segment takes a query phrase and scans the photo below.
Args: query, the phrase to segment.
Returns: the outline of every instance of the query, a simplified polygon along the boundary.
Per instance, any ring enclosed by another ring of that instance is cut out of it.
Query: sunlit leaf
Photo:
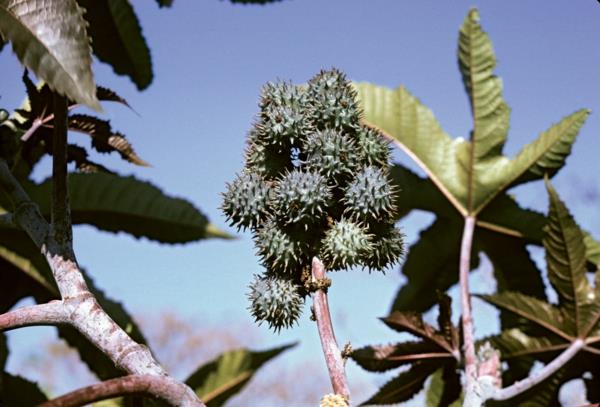
[[[20,61],[53,89],[71,99],[97,110],[101,109],[96,96],[96,89],[91,68],[91,49],[86,31],[87,25],[75,0],[48,0],[44,1],[2,0],[0,4],[0,31],[5,39],[12,43],[13,49]]]
[[[460,380],[460,377],[455,368],[449,367],[438,369],[432,376],[425,395],[426,403],[427,407],[462,407],[462,399],[461,394],[462,388]]]
[[[126,75],[133,81],[140,90],[147,88],[153,79],[151,56],[140,26],[138,19],[132,6],[128,0],[77,0],[80,5],[86,9],[85,19],[90,23],[89,32],[92,39],[92,45],[95,55],[102,61],[111,65],[117,74]]]
[[[223,405],[228,399],[239,392],[251,379],[258,369],[266,363],[286,350],[291,348],[296,345],[294,343],[265,351],[255,352],[244,349],[240,349],[226,352],[222,354],[216,359],[200,367],[186,380],[186,384],[188,384],[208,407],[214,407]]]
[[[489,157],[498,156],[502,152],[509,126],[510,111],[502,95],[502,80],[493,74],[496,62],[492,45],[487,34],[482,30],[479,21],[479,12],[471,8],[460,29],[458,50],[459,66],[471,107],[474,123],[472,138],[472,145],[473,153],[477,160],[484,160]]]

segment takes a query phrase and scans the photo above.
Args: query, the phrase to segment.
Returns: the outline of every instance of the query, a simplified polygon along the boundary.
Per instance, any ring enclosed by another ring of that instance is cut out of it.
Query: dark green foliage
[[[269,83],[264,86],[259,103],[260,111],[255,124],[249,132],[245,168],[224,194],[223,211],[232,224],[253,230],[258,253],[270,277],[283,277],[301,286],[306,282],[306,273],[314,256],[320,257],[329,270],[339,270],[354,266],[380,270],[395,263],[403,253],[403,236],[394,226],[396,189],[390,186],[388,158],[390,154],[388,144],[378,132],[362,125],[359,120],[360,114],[353,89],[340,70],[321,71],[304,88],[285,82]]]
[[[302,311],[303,299],[296,284],[289,280],[271,276],[256,276],[254,281],[250,286],[250,291],[248,295],[251,302],[250,310],[256,321],[260,323],[266,321],[271,329],[278,331],[283,327],[287,328],[292,326],[298,319]]]

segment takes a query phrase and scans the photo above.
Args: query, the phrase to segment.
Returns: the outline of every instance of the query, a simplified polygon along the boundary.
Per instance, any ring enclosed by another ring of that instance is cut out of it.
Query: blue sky
[[[148,90],[139,93],[126,78],[115,76],[109,66],[95,63],[96,83],[113,88],[127,98],[139,116],[122,107],[107,105],[104,116],[131,141],[141,157],[152,164],[152,168],[135,168],[110,155],[99,159],[109,167],[154,183],[173,195],[187,198],[203,210],[217,226],[228,228],[219,210],[220,194],[242,165],[245,136],[257,111],[258,94],[263,83],[281,78],[303,83],[323,68],[336,67],[346,72],[349,78],[393,87],[403,84],[433,110],[445,130],[453,136],[467,137],[471,128],[470,113],[456,61],[457,31],[471,5],[479,8],[484,29],[491,35],[498,61],[497,74],[504,79],[505,97],[512,109],[511,128],[505,152],[510,155],[562,117],[584,106],[594,111],[582,131],[566,168],[556,178],[555,185],[580,223],[600,238],[600,221],[594,208],[600,193],[597,162],[600,145],[600,71],[600,4],[595,1],[462,2],[375,0],[288,0],[269,6],[235,6],[226,1],[208,0],[195,2],[179,0],[172,9],[159,10],[154,1],[133,2],[153,54],[155,80]],[[277,368],[309,358],[323,360],[315,329],[306,312],[298,327],[276,335],[251,324],[245,294],[252,275],[261,271],[248,232],[235,241],[205,241],[186,245],[170,246],[97,231],[89,227],[75,228],[75,247],[79,260],[111,297],[123,301],[133,313],[142,314],[170,310],[214,324],[246,324],[263,338],[262,348],[300,339],[300,347],[286,355]],[[375,318],[385,315],[402,280],[396,267],[384,275],[355,271],[335,273],[330,297],[334,321],[343,320],[336,333],[340,342],[351,341],[355,346],[396,340],[397,336]],[[16,59],[7,47],[0,57],[0,107],[11,109],[20,105],[24,92]],[[23,356],[35,338],[49,334],[50,327],[10,332],[11,345]],[[514,190],[521,203],[546,211],[546,198],[542,186],[527,185]],[[400,224],[409,241],[415,241],[419,230],[434,219],[427,214],[415,214]],[[490,289],[489,270],[476,274],[475,288]],[[377,376],[366,376],[350,363],[348,376],[379,383]],[[476,324],[493,311],[476,302]],[[47,176],[46,166],[35,173],[38,180]],[[396,151],[395,159],[406,164],[409,160]],[[489,332],[493,325],[485,324],[478,334]],[[74,134],[73,140],[84,143],[85,139]]]

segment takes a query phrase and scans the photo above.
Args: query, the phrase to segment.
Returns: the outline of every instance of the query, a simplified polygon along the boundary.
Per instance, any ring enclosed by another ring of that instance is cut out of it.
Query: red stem
[[[466,216],[462,239],[460,255],[460,265],[459,272],[460,292],[462,312],[462,323],[464,343],[463,349],[465,365],[466,383],[466,393],[467,395],[476,391],[477,370],[473,329],[473,321],[471,312],[470,295],[468,279],[470,270],[470,263],[472,243],[475,224],[475,217],[471,216]]]
[[[337,344],[334,333],[328,304],[327,293],[322,289],[318,289],[312,293],[314,315],[316,320],[321,343],[334,393],[344,396],[348,401],[350,395],[341,352]],[[313,283],[325,279],[325,268],[322,262],[315,256],[312,261],[312,279]]]

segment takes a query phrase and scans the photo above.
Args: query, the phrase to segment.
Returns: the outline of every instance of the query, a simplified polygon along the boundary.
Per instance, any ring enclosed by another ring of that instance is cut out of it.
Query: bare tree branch
[[[69,322],[69,317],[67,309],[62,301],[55,300],[48,303],[30,306],[17,309],[0,315],[0,331],[6,331],[26,326],[45,325],[55,325]]]
[[[151,375],[130,375],[101,382],[72,392],[44,403],[39,407],[74,407],[86,405],[90,403],[126,395],[146,395],[155,397],[172,405],[181,406],[195,406],[197,399],[193,391],[183,384],[169,377],[163,377]]]
[[[0,184],[14,204],[13,221],[27,233],[43,254],[52,272],[62,298],[62,305],[70,323],[114,362],[116,366],[130,374],[141,375],[151,375],[172,382],[163,368],[153,357],[148,348],[133,341],[125,331],[118,326],[102,308],[89,290],[77,263],[72,247],[72,238],[67,183],[66,160],[66,100],[57,97],[55,101],[55,118],[53,174],[52,227],[41,214],[37,206],[28,196],[11,172],[5,160],[0,160]],[[19,310],[3,315],[7,321],[19,317],[28,325],[44,323],[49,318],[48,314],[41,313],[27,316],[27,312],[19,314]],[[185,398],[171,404],[175,405],[185,405],[204,406],[191,389],[182,384],[188,391],[180,394]],[[7,327],[12,327],[16,322],[6,322]],[[185,400],[194,400],[186,405]],[[48,303],[48,308],[55,306]]]
[[[341,351],[338,346],[336,341],[331,319],[326,291],[322,288],[317,288],[312,294],[314,315],[317,323],[318,331],[334,393],[344,396],[348,401],[350,396],[349,388],[345,372]],[[312,283],[319,287],[319,282],[325,280],[325,268],[322,262],[315,256],[312,261]]]

